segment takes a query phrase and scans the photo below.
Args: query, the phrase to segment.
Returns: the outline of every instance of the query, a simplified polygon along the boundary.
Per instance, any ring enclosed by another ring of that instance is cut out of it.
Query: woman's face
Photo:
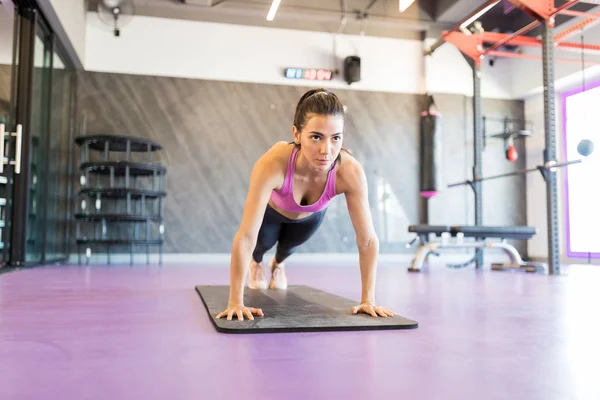
[[[302,153],[312,168],[319,171],[325,171],[329,170],[332,164],[336,159],[341,151],[342,145],[344,122],[343,116],[323,115],[309,115],[307,122],[301,131],[298,131],[294,125],[293,129],[294,139],[296,143],[301,145]]]

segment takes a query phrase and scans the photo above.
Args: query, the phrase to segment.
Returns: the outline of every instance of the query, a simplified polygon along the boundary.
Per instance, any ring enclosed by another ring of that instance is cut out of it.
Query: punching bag
[[[432,110],[434,103],[433,96],[429,95],[427,101],[426,110],[421,113],[420,124],[420,195],[425,198],[430,198],[440,194],[441,186],[441,125],[442,115],[437,111]]]
[[[518,158],[518,153],[514,145],[514,137],[520,137],[520,131],[516,132],[511,132],[505,133],[504,139],[505,155],[506,159],[510,162],[515,162]]]

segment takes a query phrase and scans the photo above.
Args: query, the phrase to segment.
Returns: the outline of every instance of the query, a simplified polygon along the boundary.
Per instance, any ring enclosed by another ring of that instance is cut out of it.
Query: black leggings
[[[252,256],[254,261],[258,263],[262,262],[264,254],[269,250],[277,243],[275,259],[277,263],[281,263],[295,251],[297,247],[304,243],[314,234],[321,224],[327,209],[325,209],[300,220],[289,219],[279,213],[269,205],[267,205],[261,227],[259,232],[256,246]]]

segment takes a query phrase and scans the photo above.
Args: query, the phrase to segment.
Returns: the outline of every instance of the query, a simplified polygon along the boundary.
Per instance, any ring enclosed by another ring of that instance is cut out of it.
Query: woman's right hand
[[[258,309],[250,307],[246,307],[243,305],[228,305],[227,309],[216,316],[216,319],[220,319],[222,317],[226,315],[228,320],[232,320],[233,315],[236,315],[238,320],[244,320],[244,315],[250,320],[254,320],[253,314],[260,316],[264,316],[262,309]]]

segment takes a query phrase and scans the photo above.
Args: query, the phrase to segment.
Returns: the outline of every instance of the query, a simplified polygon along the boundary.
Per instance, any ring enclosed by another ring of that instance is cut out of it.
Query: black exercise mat
[[[212,322],[218,332],[247,334],[254,333],[304,332],[327,331],[387,330],[406,329],[413,329],[418,327],[418,322],[396,315],[392,317],[375,317],[365,314],[352,314],[351,309],[358,302],[320,290],[305,286],[288,286],[287,290],[263,290],[244,288],[244,302],[246,306],[263,309],[264,317],[254,315],[255,320],[249,320],[244,315],[244,321],[240,321],[234,316],[232,321],[228,321],[226,316],[219,319],[214,318],[227,308],[229,294],[229,286],[196,286],[196,290],[200,296],[210,316]]]

